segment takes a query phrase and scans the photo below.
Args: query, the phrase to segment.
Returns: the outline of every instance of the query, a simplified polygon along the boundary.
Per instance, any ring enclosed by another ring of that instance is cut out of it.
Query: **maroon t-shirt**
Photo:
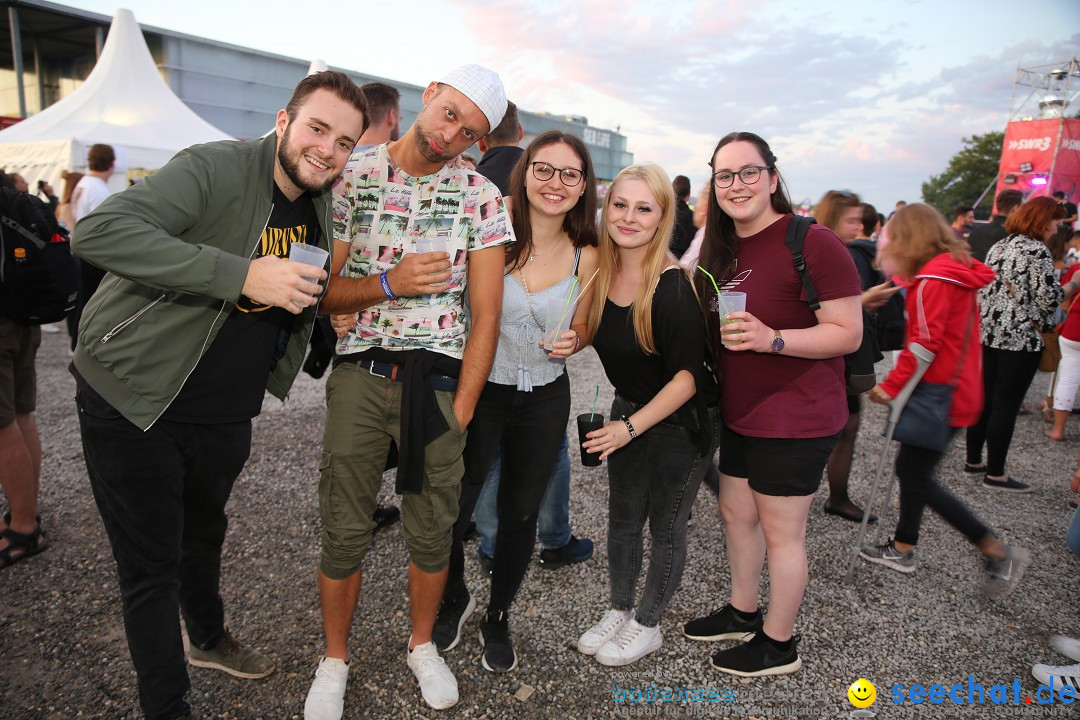
[[[722,381],[721,407],[725,424],[739,434],[756,437],[809,438],[829,436],[840,431],[848,419],[843,357],[815,360],[753,352],[733,352],[721,348],[719,362]],[[806,328],[817,324],[816,317],[807,304],[803,286],[784,240],[791,216],[786,215],[761,232],[738,241],[736,276],[724,289],[747,293],[747,310],[767,326],[782,330]],[[862,294],[857,271],[847,249],[832,231],[814,223],[806,235],[803,252],[818,297],[821,302]],[[715,330],[719,327],[714,315],[709,321]]]

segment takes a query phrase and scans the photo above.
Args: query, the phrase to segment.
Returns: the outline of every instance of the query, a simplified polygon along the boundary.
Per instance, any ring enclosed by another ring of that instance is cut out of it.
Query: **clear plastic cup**
[[[316,246],[303,243],[292,243],[290,247],[289,257],[290,261],[313,266],[325,270],[326,261],[329,257],[329,252]],[[318,277],[308,277],[304,277],[311,282],[319,282]]]
[[[735,321],[734,319],[728,319],[728,313],[746,311],[746,292],[721,292],[721,302],[717,303],[719,319],[722,326]],[[721,326],[721,339],[722,344],[727,346],[741,344],[742,340],[734,337],[743,332],[742,330],[736,330],[724,332]]]
[[[568,330],[575,312],[577,303],[576,294],[569,304],[565,298],[554,298],[547,301],[544,305],[544,340],[543,347],[548,351],[553,350],[553,343],[558,339],[560,335]]]
[[[422,253],[439,252],[448,253],[449,252],[447,239],[439,237],[425,237],[416,239],[417,252]]]

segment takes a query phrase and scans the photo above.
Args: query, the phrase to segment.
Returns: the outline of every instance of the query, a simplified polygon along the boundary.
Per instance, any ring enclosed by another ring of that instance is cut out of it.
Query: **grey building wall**
[[[310,60],[291,58],[143,25],[142,29],[152,56],[170,87],[195,112],[222,131],[241,138],[259,137],[273,127],[276,112],[286,104],[294,86],[308,72]],[[18,14],[24,71],[23,76],[29,115],[74,91],[90,72],[97,44],[107,31],[112,18],[40,0],[0,0],[0,116],[19,117],[11,33],[10,10],[14,8]],[[619,133],[561,117],[518,109],[527,142],[544,130],[555,129],[579,135],[589,147],[599,178],[609,180],[634,159],[626,149],[627,138]],[[421,108],[422,87],[362,73],[348,68],[331,68],[348,73],[358,83],[382,81],[401,91],[402,130],[411,125]],[[450,68],[432,66],[434,76]]]

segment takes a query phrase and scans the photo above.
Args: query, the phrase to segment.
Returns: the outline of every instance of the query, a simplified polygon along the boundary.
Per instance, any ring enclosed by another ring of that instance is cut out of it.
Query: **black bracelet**
[[[382,289],[386,298],[392,300],[397,299],[397,296],[393,292],[390,287],[387,276],[388,275],[388,271],[379,275],[379,278]]]
[[[623,421],[630,435],[631,439],[634,439],[638,436],[631,422],[626,415],[622,415],[620,419]]]

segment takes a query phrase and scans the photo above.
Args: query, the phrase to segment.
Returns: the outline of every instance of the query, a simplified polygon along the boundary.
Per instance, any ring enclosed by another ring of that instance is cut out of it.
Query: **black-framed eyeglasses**
[[[538,181],[545,182],[551,179],[557,171],[564,186],[569,187],[573,187],[579,184],[584,176],[584,171],[574,168],[559,168],[545,162],[535,161],[530,163],[532,174]]]
[[[714,173],[713,178],[714,183],[719,188],[727,188],[733,185],[735,176],[738,175],[743,183],[747,185],[755,184],[760,178],[762,172],[773,169],[769,166],[755,166],[751,165],[740,169],[737,173],[729,170],[724,170]]]

